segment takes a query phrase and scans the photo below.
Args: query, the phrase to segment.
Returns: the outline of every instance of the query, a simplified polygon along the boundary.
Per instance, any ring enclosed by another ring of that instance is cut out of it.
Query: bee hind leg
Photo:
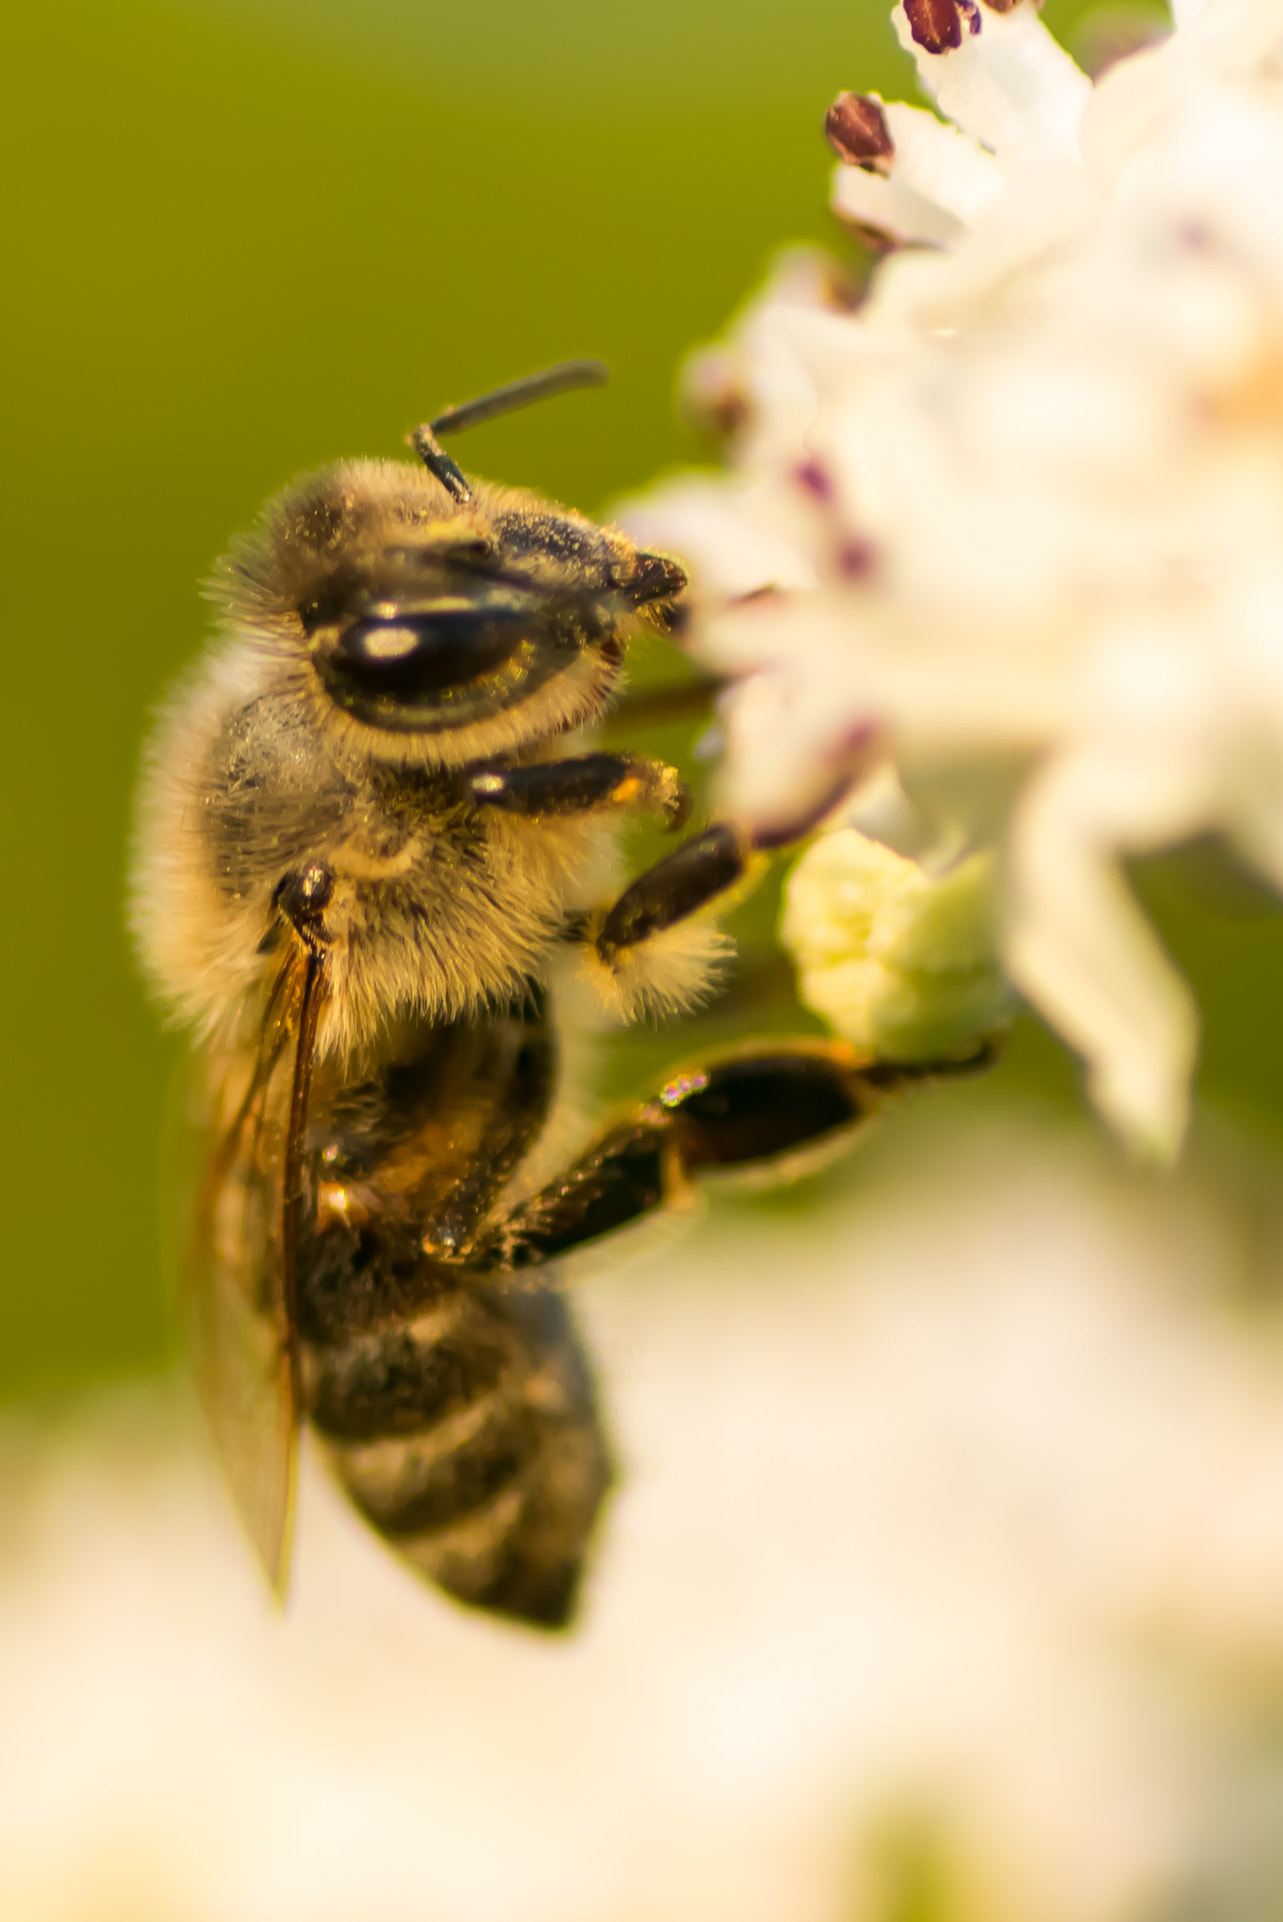
[[[519,1271],[556,1258],[666,1207],[705,1174],[750,1169],[784,1180],[825,1150],[840,1148],[894,1095],[921,1081],[976,1071],[990,1062],[994,1051],[986,1046],[965,1060],[899,1064],[872,1062],[841,1042],[803,1041],[757,1046],[674,1076],[657,1094],[601,1137],[568,1171],[483,1234],[465,1256],[468,1266],[486,1273]]]

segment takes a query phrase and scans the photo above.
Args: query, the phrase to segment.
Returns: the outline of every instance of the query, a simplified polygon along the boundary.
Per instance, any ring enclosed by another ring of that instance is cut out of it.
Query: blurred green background
[[[197,585],[231,533],[291,474],[340,454],[398,454],[405,429],[437,407],[569,354],[603,355],[615,368],[613,387],[477,431],[466,457],[478,470],[539,487],[592,511],[671,466],[709,455],[682,426],[673,402],[674,375],[688,347],[717,332],[782,242],[813,237],[843,246],[825,211],[830,159],[819,132],[825,105],[843,85],[913,93],[882,5],[822,0],[653,0],[646,8],[573,0],[460,7],[385,0],[54,0],[11,15],[5,33],[5,407],[7,940],[3,943],[5,1248],[0,1275],[0,1395],[55,1391],[162,1360],[170,1345],[155,1222],[165,1091],[175,1055],[136,983],[122,927],[123,876],[133,774],[149,711],[203,637]],[[1283,970],[1283,921],[1258,902],[1217,899],[1210,914],[1159,872],[1151,888],[1178,956],[1197,979],[1209,1019],[1204,1079],[1211,1096],[1274,1127],[1283,1077],[1274,1001]],[[995,1085],[1072,1102],[1076,1071],[1029,1021]],[[1062,29],[1080,9],[1052,3],[1047,18]]]

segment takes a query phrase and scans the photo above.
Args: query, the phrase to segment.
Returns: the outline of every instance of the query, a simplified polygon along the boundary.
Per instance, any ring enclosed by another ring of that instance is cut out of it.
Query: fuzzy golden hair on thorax
[[[473,807],[469,769],[549,759],[609,705],[621,678],[628,642],[685,583],[674,563],[638,551],[622,533],[526,491],[461,480],[463,499],[425,465],[360,459],[337,463],[283,489],[218,565],[207,589],[220,609],[223,641],[183,690],[163,726],[143,793],[134,921],[146,966],[167,1000],[207,1035],[228,1037],[255,1020],[273,967],[274,890],[282,876],[322,859],[333,874],[331,983],[318,1046],[350,1054],[410,1009],[448,1020],[538,975],[562,921],[594,901],[612,867],[615,826],[610,810],[535,823]]]

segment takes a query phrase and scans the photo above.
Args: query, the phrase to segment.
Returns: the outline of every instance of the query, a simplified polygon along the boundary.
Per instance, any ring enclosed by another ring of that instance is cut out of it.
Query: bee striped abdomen
[[[564,1302],[553,1293],[465,1287],[449,1293],[422,1316],[308,1351],[306,1373],[311,1416],[352,1499],[375,1528],[420,1571],[463,1601],[555,1627],[572,1614],[585,1546],[611,1477],[589,1378]]]
[[[460,1023],[412,1027],[390,1040],[386,1060],[364,1079],[321,1078],[313,1104],[307,1159],[310,1198],[301,1235],[298,1287],[304,1407],[350,1497],[376,1530],[421,1573],[463,1601],[551,1627],[571,1618],[587,1542],[612,1475],[590,1375],[564,1301],[552,1290],[494,1283],[433,1256],[470,1233],[543,1126],[556,1065],[541,994],[533,986],[518,1003]]]

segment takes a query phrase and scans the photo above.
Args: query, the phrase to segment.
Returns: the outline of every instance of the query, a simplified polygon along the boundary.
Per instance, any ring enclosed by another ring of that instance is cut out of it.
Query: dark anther
[[[277,884],[273,894],[273,904],[310,947],[320,945],[322,929],[322,916],[333,895],[334,877],[332,870],[319,862],[299,872],[285,874]]]
[[[830,145],[844,162],[875,172],[886,173],[896,150],[880,104],[871,97],[844,91],[829,109],[825,121],[825,134]]]
[[[1002,14],[1012,11],[1019,4],[1021,0],[983,0],[989,11]]]
[[[751,412],[748,396],[730,370],[718,356],[710,355],[695,361],[686,380],[684,397],[687,411],[694,425],[701,430],[719,437],[729,436],[747,424]]]
[[[834,496],[834,485],[829,472],[816,460],[809,460],[798,465],[794,470],[794,477],[799,485],[816,499],[825,502],[831,501]]]
[[[846,578],[853,581],[867,579],[872,572],[876,562],[877,552],[873,544],[865,538],[850,534],[839,543],[836,559],[839,572]]]
[[[930,54],[939,54],[958,48],[962,41],[962,24],[957,0],[904,0],[906,15],[914,41]]]

